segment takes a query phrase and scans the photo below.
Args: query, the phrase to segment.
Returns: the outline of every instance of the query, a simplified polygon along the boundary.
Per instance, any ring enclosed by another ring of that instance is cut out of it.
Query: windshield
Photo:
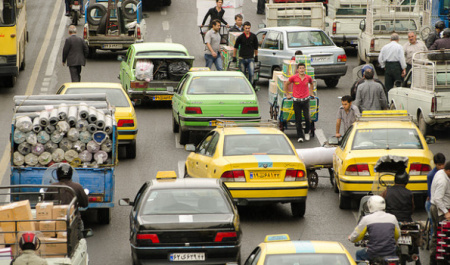
[[[187,94],[199,95],[200,94],[206,95],[207,94],[244,94],[248,95],[253,94],[253,90],[245,77],[224,77],[212,76],[210,77],[194,77],[190,83],[188,89]]]
[[[331,265],[331,264],[336,265],[350,265],[349,261],[345,254],[323,254],[311,253],[302,254],[304,253],[298,254],[274,254],[266,256],[264,264],[267,265],[281,265],[279,264],[288,265],[320,265],[324,264]],[[309,242],[304,244],[309,245]],[[297,242],[293,243],[297,245]],[[301,245],[298,247],[301,248]],[[313,247],[314,246],[308,246]]]
[[[385,128],[381,129],[361,129],[357,130],[354,138],[353,143],[352,149],[355,150],[384,149],[423,149],[417,130],[413,129],[402,129],[396,128],[390,129]]]
[[[298,32],[288,32],[287,34],[288,42],[288,46],[291,47],[302,47],[325,46],[333,46],[332,42],[326,35],[323,31],[302,31]]]
[[[107,97],[108,100],[112,106],[119,107],[130,107],[129,103],[125,95],[120,89],[102,88],[96,88],[90,87],[92,88],[68,88],[65,93],[66,94],[82,94],[105,93]]]
[[[181,51],[145,51],[141,52],[136,53],[136,57],[143,56],[187,56],[187,54]]]
[[[0,0],[0,26],[10,26],[15,24],[15,1],[17,0]]]
[[[373,29],[375,33],[394,32],[403,32],[414,31],[418,29],[414,20],[403,19],[405,20],[375,20]]]
[[[364,8],[340,8],[336,10],[336,15],[350,15],[365,16],[366,14],[366,9]]]
[[[168,215],[175,214],[173,215],[188,214],[227,214],[232,212],[226,199],[218,189],[194,189],[191,188],[187,189],[168,189],[152,190],[143,206],[142,215]]]
[[[226,156],[251,155],[295,155],[289,143],[283,135],[265,134],[249,134],[247,135],[229,135],[225,136],[224,144],[224,148],[223,155]]]

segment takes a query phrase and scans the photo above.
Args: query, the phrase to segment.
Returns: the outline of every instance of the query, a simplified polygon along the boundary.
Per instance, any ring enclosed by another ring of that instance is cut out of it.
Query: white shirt
[[[385,67],[386,62],[398,62],[401,64],[401,68],[404,69],[407,67],[405,59],[403,47],[396,41],[391,41],[390,43],[385,45],[381,50],[379,55],[378,60],[382,68],[386,68]]]
[[[431,203],[435,205],[438,209],[438,214],[441,215],[447,213],[450,208],[450,179],[445,172],[443,168],[436,173],[436,174],[433,180],[431,188]]]

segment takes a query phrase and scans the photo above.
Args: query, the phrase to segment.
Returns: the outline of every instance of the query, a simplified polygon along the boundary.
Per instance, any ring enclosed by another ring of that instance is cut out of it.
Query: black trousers
[[[397,80],[402,80],[402,70],[401,66],[399,62],[386,62],[385,67],[385,85],[387,93],[394,86],[394,82]]]
[[[264,14],[265,10],[265,6],[266,0],[258,0],[257,5],[257,14]]]
[[[304,134],[306,134],[310,132],[311,123],[310,118],[310,101],[309,99],[305,101],[295,101],[293,102],[293,106],[295,114],[296,127],[297,131],[297,137],[300,138],[305,138]],[[304,118],[304,119],[306,127],[305,126],[305,130],[303,133],[302,122],[302,113]]]
[[[80,65],[78,66],[69,66],[69,69],[71,77],[71,81],[74,82],[80,82],[81,80],[81,72],[82,66]]]

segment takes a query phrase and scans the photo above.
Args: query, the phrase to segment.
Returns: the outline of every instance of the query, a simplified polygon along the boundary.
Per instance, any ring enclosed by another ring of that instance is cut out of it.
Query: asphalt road
[[[14,88],[0,88],[0,126],[6,129],[0,131],[0,154],[4,154],[0,162],[0,175],[3,185],[9,184],[9,131],[12,114],[12,99],[13,95],[32,94],[53,94],[63,83],[70,82],[69,68],[61,66],[61,52],[64,39],[67,35],[68,19],[63,16],[63,0],[52,1],[28,0],[28,29],[30,37],[26,52],[26,68],[20,75]],[[305,217],[297,220],[291,216],[288,205],[277,204],[260,207],[241,207],[240,212],[243,232],[242,253],[243,260],[263,240],[266,234],[288,233],[292,239],[313,240],[331,240],[341,242],[353,254],[357,249],[346,239],[356,225],[356,210],[340,210],[338,206],[338,196],[333,191],[328,178],[328,170],[322,170],[318,172],[321,177],[317,189],[309,192]],[[188,154],[178,143],[178,135],[171,133],[171,122],[170,103],[141,106],[136,108],[139,127],[137,158],[131,160],[121,159],[116,171],[116,200],[124,197],[133,198],[137,191],[144,182],[155,177],[157,171],[172,170],[182,174],[183,164]],[[203,53],[204,49],[196,24],[197,11],[195,0],[172,1],[172,6],[159,10],[145,12],[147,26],[146,41],[157,42],[171,41],[183,44],[196,57],[195,66],[204,66]],[[128,217],[130,208],[117,205],[112,211],[112,220],[110,225],[99,225],[88,218],[84,226],[94,229],[94,237],[87,239],[91,264],[131,264],[129,240],[129,224]],[[291,129],[286,132],[297,148],[307,148],[320,146],[323,141],[334,134],[336,112],[341,103],[338,97],[348,94],[352,82],[351,69],[357,65],[355,49],[347,49],[349,70],[346,76],[342,78],[336,88],[327,88],[322,80],[318,82],[318,96],[320,100],[319,120],[316,125],[316,137],[307,142],[300,144],[296,142],[295,131]],[[82,81],[95,81],[118,82],[119,64],[116,57],[125,52],[99,52],[96,57],[88,61],[82,72]],[[253,24],[252,32],[256,31],[264,16],[256,14],[256,0],[246,0],[243,10],[246,19]],[[450,157],[448,149],[450,138],[448,131],[436,133],[437,143],[430,146],[434,153],[441,152]],[[269,119],[269,108],[267,97],[267,80],[261,80],[260,84],[262,89],[257,93],[259,100],[263,119]],[[426,220],[426,213],[422,210],[418,210],[414,216],[414,220]],[[423,264],[427,264],[427,253],[423,252]],[[78,26],[79,37],[82,33],[82,26]]]

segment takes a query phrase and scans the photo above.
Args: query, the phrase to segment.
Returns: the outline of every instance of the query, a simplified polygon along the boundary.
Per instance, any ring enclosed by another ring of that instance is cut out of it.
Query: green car
[[[189,139],[190,131],[209,131],[216,127],[217,120],[232,120],[243,121],[260,120],[259,106],[256,94],[251,85],[246,78],[241,72],[231,71],[193,71],[186,74],[180,82],[172,98],[173,121],[173,133],[180,132],[180,144],[186,144]]]
[[[174,92],[169,92],[168,88],[173,91],[183,76],[192,66],[194,60],[194,56],[190,56],[187,50],[183,45],[175,43],[167,43],[147,42],[143,43],[132,44],[129,48],[125,56],[119,56],[117,60],[121,61],[119,77],[122,86],[126,91],[131,100],[136,100],[139,104],[141,100],[152,101],[170,101]],[[180,63],[182,71],[175,72],[171,69],[180,69]]]

